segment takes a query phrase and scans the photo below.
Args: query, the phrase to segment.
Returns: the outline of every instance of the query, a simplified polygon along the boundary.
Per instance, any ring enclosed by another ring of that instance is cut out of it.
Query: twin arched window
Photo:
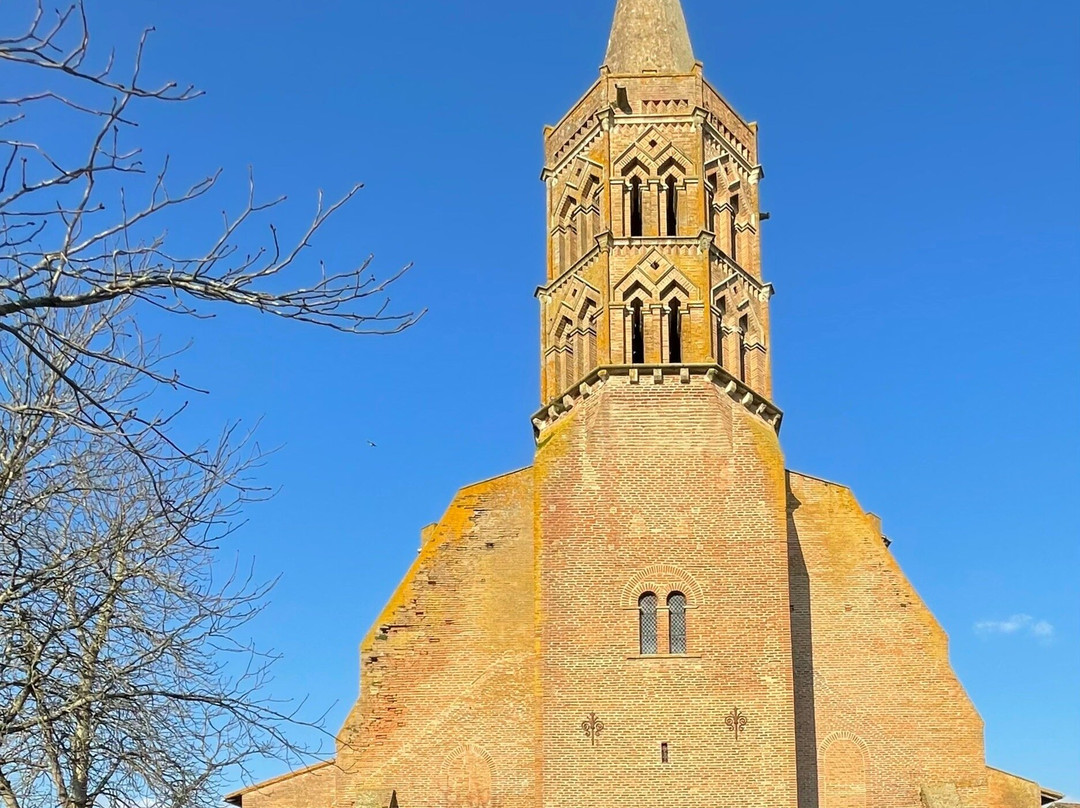
[[[665,310],[667,325],[667,362],[680,365],[683,361],[682,342],[683,310],[678,299],[672,299]],[[641,299],[635,299],[630,305],[630,361],[634,364],[644,364],[646,360],[645,343],[645,322],[643,305]]]
[[[645,592],[639,598],[639,640],[640,654],[644,656],[659,654],[658,629],[658,598],[654,592]],[[668,616],[668,654],[681,655],[687,653],[686,630],[686,596],[680,592],[671,592],[666,601]]]
[[[679,225],[678,219],[679,191],[675,175],[669,175],[662,187],[664,192],[656,191],[661,198],[660,209],[663,213],[662,224],[666,237],[677,237]],[[633,239],[645,236],[644,193],[645,189],[641,177],[633,176],[629,184],[629,234]],[[658,211],[654,207],[653,216]]]

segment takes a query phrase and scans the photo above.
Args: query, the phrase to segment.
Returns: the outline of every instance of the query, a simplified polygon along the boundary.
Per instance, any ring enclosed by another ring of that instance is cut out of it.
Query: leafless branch
[[[113,55],[94,68],[86,13],[81,0],[52,15],[39,0],[36,13],[21,31],[0,38],[0,67],[40,79],[43,86],[0,101],[0,106],[20,110],[0,124],[0,318],[12,335],[43,324],[45,311],[99,306],[119,298],[135,298],[175,314],[205,316],[200,305],[226,304],[353,334],[394,334],[414,324],[423,312],[393,310],[388,292],[409,267],[380,278],[373,273],[370,256],[336,272],[309,260],[315,240],[329,222],[363,188],[359,183],[337,200],[326,201],[320,192],[311,220],[290,247],[282,246],[277,227],[268,219],[284,198],[260,200],[250,174],[246,204],[232,215],[223,214],[221,232],[200,251],[179,252],[169,247],[169,224],[177,210],[206,197],[218,187],[222,175],[215,171],[175,195],[168,190],[168,157],[143,190],[144,203],[133,207],[129,201],[140,195],[139,186],[125,187],[123,179],[147,176],[141,148],[124,145],[134,131],[136,107],[144,103],[193,101],[200,93],[172,82],[146,86],[142,79],[143,54],[151,30],[146,31],[137,46],[130,71],[123,77]],[[37,104],[57,103],[73,117],[71,129],[37,128],[31,113]],[[54,157],[55,137],[67,152],[77,136],[88,141],[82,161]]]
[[[260,199],[250,173],[245,204],[222,217],[218,233],[197,249],[169,237],[178,213],[210,199],[223,179],[217,170],[176,192],[170,191],[168,157],[148,158],[134,138],[140,110],[150,103],[188,103],[200,95],[193,87],[145,81],[142,65],[150,30],[145,31],[126,70],[113,54],[97,57],[82,0],[51,14],[40,0],[29,21],[9,34],[0,15],[0,87],[26,87],[0,103],[0,808],[145,808],[147,804],[184,808],[217,805],[222,774],[263,754],[297,760],[305,751],[290,743],[288,731],[307,714],[304,705],[277,702],[266,689],[275,657],[245,643],[241,633],[265,606],[268,587],[240,565],[221,573],[220,547],[243,520],[244,509],[269,494],[253,480],[261,455],[235,424],[199,446],[182,446],[173,436],[175,420],[188,404],[172,396],[197,391],[168,368],[172,357],[143,326],[148,305],[178,317],[205,318],[223,304],[351,334],[393,334],[411,326],[422,314],[392,308],[389,293],[409,267],[378,277],[369,256],[337,271],[310,260],[318,235],[362,187],[329,201],[321,195],[297,239],[283,241],[270,217],[284,211],[281,198]]]

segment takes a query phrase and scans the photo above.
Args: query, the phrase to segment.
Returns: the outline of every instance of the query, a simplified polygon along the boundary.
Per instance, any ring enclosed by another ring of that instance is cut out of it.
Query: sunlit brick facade
[[[360,697],[340,733],[336,759],[230,796],[245,808],[1014,808],[1035,808],[1054,797],[1035,784],[986,767],[981,719],[949,666],[947,638],[892,557],[878,520],[843,486],[786,469],[778,438],[782,415],[772,398],[768,304],[773,293],[761,266],[757,126],[744,120],[703,77],[678,0],[619,0],[607,56],[598,81],[560,123],[545,130],[548,266],[540,300],[541,407],[530,419],[537,446],[534,466],[462,489],[441,521],[423,531],[421,554],[362,644]]]

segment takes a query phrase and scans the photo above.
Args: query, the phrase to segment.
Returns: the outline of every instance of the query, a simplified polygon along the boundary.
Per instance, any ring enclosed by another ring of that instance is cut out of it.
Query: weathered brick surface
[[[789,538],[798,728],[803,798],[810,801],[818,790],[825,806],[852,805],[850,792],[864,787],[868,806],[919,806],[926,792],[928,805],[954,792],[962,806],[984,806],[986,787],[982,721],[950,668],[946,635],[902,573],[883,540],[879,520],[861,510],[850,489],[793,472],[789,476]],[[830,754],[838,746],[863,753],[866,783],[850,782],[854,764],[833,763]]]
[[[261,784],[242,794],[242,805],[246,808],[320,808],[335,804],[339,777],[341,772],[333,760],[315,765],[282,777]],[[236,802],[237,797],[231,799]]]
[[[848,488],[785,470],[775,431],[710,381],[667,375],[661,380],[613,378],[543,435],[535,467],[463,489],[439,524],[425,530],[422,554],[362,645],[362,695],[342,730],[336,762],[266,784],[242,795],[247,808],[387,807],[395,796],[400,806],[446,807],[666,806],[675,794],[687,806],[787,805],[802,808],[1034,808],[1040,804],[1040,786],[984,766],[981,721],[949,666],[946,637],[885,548],[878,519],[862,510]],[[659,595],[658,654],[640,654],[637,598],[646,591]],[[686,654],[670,655],[665,599],[677,590],[688,600]],[[744,720],[737,738],[727,719],[735,709]]]
[[[362,796],[394,789],[402,806],[425,808],[474,804],[509,806],[536,804],[535,731],[537,716],[533,602],[532,471],[525,470],[463,489],[439,524],[430,531],[416,563],[362,644],[361,697],[340,734],[337,761],[343,772],[336,804],[351,806]]]
[[[988,788],[987,808],[1029,808],[1040,805],[1041,787],[1036,783],[993,768],[987,768]]]

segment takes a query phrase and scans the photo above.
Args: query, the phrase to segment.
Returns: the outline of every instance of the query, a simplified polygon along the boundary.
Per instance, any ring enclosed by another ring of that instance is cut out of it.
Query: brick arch
[[[635,152],[628,155],[627,160],[616,163],[615,168],[618,176],[623,178],[624,184],[628,184],[631,179],[635,176],[644,183],[652,178],[657,168],[654,161],[643,152]]]
[[[648,305],[654,296],[653,291],[641,281],[635,281],[631,286],[622,292],[622,298],[621,302],[628,308],[633,305],[635,301],[639,302],[647,309]]]
[[[820,750],[822,754],[831,746],[835,743],[842,740],[850,741],[860,748],[864,754],[869,754],[869,746],[862,738],[852,732],[844,731],[835,731],[830,733],[821,741]]]
[[[570,330],[573,328],[573,323],[570,317],[562,316],[557,322],[554,331],[556,340],[561,340],[565,339]]]
[[[557,221],[562,222],[569,219],[578,206],[578,202],[575,195],[577,192],[569,188],[561,200],[557,210]]]
[[[728,316],[736,319],[746,313],[749,319],[750,332],[758,336],[764,344],[767,331],[762,322],[760,307],[760,292],[745,280],[736,280],[734,286],[731,277],[715,285],[711,292],[711,300],[715,304],[721,296],[727,296],[729,305],[727,312]],[[749,305],[743,306],[744,301]]]
[[[614,290],[617,299],[628,301],[632,298],[631,290],[636,286],[640,287],[650,300],[657,300],[661,288],[667,290],[674,281],[688,296],[697,297],[698,289],[670,260],[657,250],[653,250],[647,256],[615,283]]]
[[[660,177],[675,176],[680,183],[684,182],[692,162],[673,145],[669,145],[656,159],[659,166],[657,172]]]
[[[713,146],[716,150],[715,155],[706,158],[704,174],[714,173],[723,178],[723,184],[716,189],[717,194],[726,193],[732,184],[740,179],[738,172],[733,169],[731,152],[722,144],[718,142]]]
[[[680,298],[684,304],[691,299],[693,293],[691,289],[684,285],[678,277],[670,279],[664,278],[668,281],[659,295],[661,301],[667,303],[673,298]]]
[[[698,581],[684,569],[668,564],[656,564],[641,570],[628,581],[622,591],[621,598],[624,606],[637,609],[640,596],[646,592],[654,592],[661,602],[666,602],[667,595],[676,591],[682,592],[687,598],[687,606],[699,606],[703,601],[703,589]]]
[[[553,296],[549,302],[548,311],[548,333],[553,339],[564,317],[573,321],[577,321],[583,312],[583,302],[590,301],[596,307],[595,301],[601,299],[601,295],[598,289],[576,275],[568,279]]]
[[[870,759],[868,746],[860,737],[850,732],[839,731],[829,734],[822,742],[820,748],[819,773],[821,794],[821,808],[865,808],[868,804],[869,774]]]
[[[759,313],[756,306],[752,303],[744,309],[736,308],[735,314],[740,316],[744,311],[749,319],[748,339],[752,335],[763,345],[765,341],[765,330],[762,324]]]
[[[555,182],[566,187],[577,189],[583,184],[581,181],[583,177],[587,177],[591,174],[603,174],[604,165],[584,155],[578,155],[564,165],[555,175]]]
[[[562,185],[562,191],[557,195],[558,203],[552,207],[553,219],[557,222],[579,207],[584,208],[590,204],[591,196],[594,189],[602,185],[603,166],[599,163],[579,156],[574,162],[571,175]]]
[[[580,194],[583,206],[591,204],[592,199],[595,197],[602,185],[601,178],[595,173],[589,173]]]
[[[580,302],[578,307],[577,318],[582,325],[587,326],[590,321],[595,318],[599,308],[597,303],[591,296],[585,295]]]
[[[494,804],[495,768],[493,758],[486,750],[472,743],[467,742],[459,745],[453,749],[444,757],[440,772],[440,784],[443,800],[441,804],[447,808],[489,808]]]

